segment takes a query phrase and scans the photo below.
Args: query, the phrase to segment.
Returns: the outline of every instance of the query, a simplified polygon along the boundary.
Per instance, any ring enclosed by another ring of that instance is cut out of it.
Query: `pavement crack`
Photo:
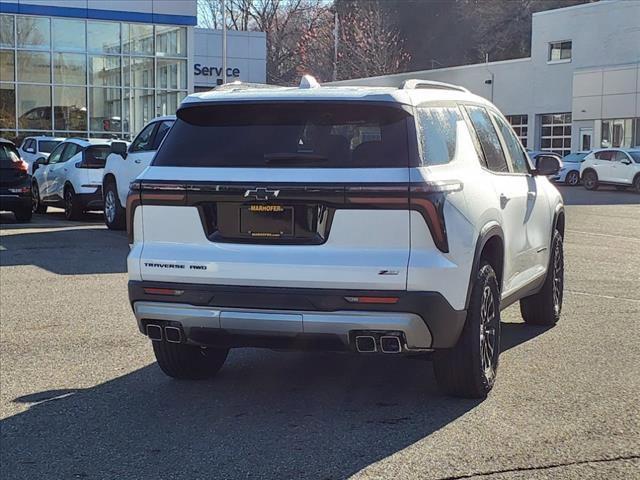
[[[444,477],[441,477],[436,480],[458,480],[479,477],[485,477],[493,475],[508,473],[534,471],[541,471],[564,467],[589,464],[609,463],[612,462],[629,460],[640,459],[640,454],[633,454],[599,459],[583,460],[571,462],[562,462],[545,465],[528,467],[519,467],[496,470]]]

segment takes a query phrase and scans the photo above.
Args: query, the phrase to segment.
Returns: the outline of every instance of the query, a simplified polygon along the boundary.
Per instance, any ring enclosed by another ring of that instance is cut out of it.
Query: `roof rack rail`
[[[262,83],[258,83],[244,82],[237,80],[238,81],[230,82],[225,84],[214,86],[212,89],[218,91],[223,90],[243,90],[253,88],[257,89],[261,89],[282,88],[281,86],[269,84]]]
[[[468,89],[460,86],[442,82],[428,80],[414,79],[408,79],[403,82],[401,89],[433,89],[454,90],[463,92],[470,93]]]

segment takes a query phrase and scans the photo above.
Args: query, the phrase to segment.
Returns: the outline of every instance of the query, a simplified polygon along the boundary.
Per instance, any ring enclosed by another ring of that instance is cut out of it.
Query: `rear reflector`
[[[399,301],[399,297],[344,297],[346,301],[350,303],[373,304],[394,304]]]
[[[184,292],[183,290],[179,290],[163,288],[143,288],[145,294],[155,295],[178,296],[182,295]]]

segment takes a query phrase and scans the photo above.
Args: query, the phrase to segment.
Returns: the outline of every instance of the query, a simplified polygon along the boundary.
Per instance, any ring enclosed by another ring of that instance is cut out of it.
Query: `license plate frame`
[[[295,233],[295,210],[293,206],[252,204],[240,207],[240,233],[255,238],[284,238],[293,237]]]

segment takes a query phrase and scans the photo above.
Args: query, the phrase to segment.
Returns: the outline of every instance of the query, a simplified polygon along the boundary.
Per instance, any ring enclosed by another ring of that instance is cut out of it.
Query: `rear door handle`
[[[139,164],[141,163],[141,159],[138,159],[134,160],[134,163]]]
[[[504,209],[505,208],[507,203],[509,202],[510,198],[505,195],[502,192],[500,195],[500,204],[502,209]]]

